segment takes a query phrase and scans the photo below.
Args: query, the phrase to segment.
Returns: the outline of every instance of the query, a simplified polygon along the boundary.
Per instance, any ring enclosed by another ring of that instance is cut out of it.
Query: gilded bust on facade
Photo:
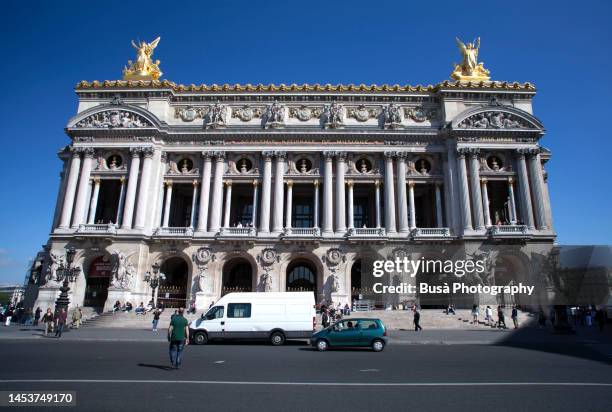
[[[475,81],[489,80],[489,70],[485,69],[482,62],[478,63],[478,54],[480,46],[480,38],[478,37],[474,42],[465,44],[458,38],[456,38],[457,45],[462,55],[462,60],[461,64],[456,64],[451,76],[454,79],[462,81],[476,80]]]
[[[123,71],[123,80],[156,80],[163,74],[159,68],[160,61],[158,59],[154,63],[151,57],[160,40],[160,37],[158,37],[150,43],[147,43],[143,41],[136,44],[132,39],[132,46],[136,49],[137,53],[136,61],[128,60],[128,64]]]

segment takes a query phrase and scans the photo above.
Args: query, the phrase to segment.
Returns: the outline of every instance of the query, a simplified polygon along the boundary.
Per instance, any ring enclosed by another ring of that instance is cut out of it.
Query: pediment
[[[454,130],[521,130],[536,131],[541,132],[544,130],[540,121],[529,113],[523,110],[508,106],[497,104],[491,104],[468,109],[456,116],[451,123],[451,128]]]
[[[80,113],[69,121],[67,128],[108,129],[130,129],[153,128],[159,127],[159,121],[149,112],[139,107],[127,105],[103,104],[89,109]]]

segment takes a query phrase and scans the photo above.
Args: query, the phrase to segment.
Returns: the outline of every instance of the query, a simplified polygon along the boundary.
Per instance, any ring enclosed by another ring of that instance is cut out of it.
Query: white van
[[[231,293],[224,296],[217,302],[199,319],[192,321],[190,325],[190,334],[192,342],[196,344],[204,344],[213,339],[269,339],[273,345],[282,345],[286,339],[309,339],[316,328],[316,318],[314,292],[252,292],[250,293]]]

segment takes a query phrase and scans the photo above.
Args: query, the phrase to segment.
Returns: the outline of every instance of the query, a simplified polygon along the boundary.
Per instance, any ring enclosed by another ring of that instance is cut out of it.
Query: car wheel
[[[385,345],[384,341],[383,341],[379,339],[375,339],[372,343],[372,347],[373,351],[377,352],[381,352],[384,349]]]
[[[207,343],[208,339],[207,334],[204,332],[196,332],[193,336],[193,340],[195,344],[199,345],[203,345]]]
[[[323,339],[321,339],[316,342],[316,346],[319,351],[326,351],[329,347],[329,345],[327,341]]]
[[[280,346],[284,344],[285,342],[285,335],[281,332],[275,332],[271,334],[270,339],[272,345],[276,346]]]

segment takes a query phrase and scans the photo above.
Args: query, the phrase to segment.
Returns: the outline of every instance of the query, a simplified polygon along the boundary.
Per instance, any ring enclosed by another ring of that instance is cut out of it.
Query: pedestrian
[[[504,314],[502,306],[498,306],[497,311],[498,318],[497,327],[502,327],[502,323],[505,330],[507,328],[505,322]]]
[[[182,353],[185,347],[189,342],[189,323],[183,315],[184,311],[184,308],[179,308],[178,313],[171,321],[168,331],[169,351],[171,366],[176,369],[180,368],[182,361]]]
[[[511,315],[512,320],[513,320],[514,327],[516,330],[519,326],[518,319],[518,310],[516,306],[517,305],[513,305]]]
[[[34,321],[33,325],[37,327],[41,316],[41,313],[42,311],[40,307],[37,307],[37,308],[34,315]]]
[[[543,329],[545,327],[546,323],[546,317],[543,309],[540,309],[539,313],[538,320],[539,329]]]
[[[56,326],[55,337],[60,338],[61,338],[62,333],[67,321],[67,314],[66,310],[62,307],[56,317],[56,321],[57,325]]]
[[[598,324],[600,332],[603,333],[605,324],[606,322],[606,315],[607,315],[602,306],[597,311],[595,315],[595,319]]]
[[[489,326],[492,320],[493,320],[492,315],[492,310],[490,306],[488,305],[487,304],[485,311],[485,320],[488,326]]]
[[[171,322],[173,318],[177,316],[179,311],[177,310],[176,309],[172,315],[171,315],[170,320]]]
[[[53,332],[54,315],[52,312],[50,308],[48,308],[45,314],[42,319],[43,324],[44,322],[45,328],[44,334],[46,337],[49,332]]]
[[[472,310],[473,324],[478,324],[479,309],[478,305],[474,304]]]
[[[329,315],[327,309],[325,309],[322,311],[321,318],[323,328],[325,328],[329,327],[330,322],[329,321]]]
[[[25,312],[25,314],[23,318],[23,325],[26,326],[31,326],[33,323],[33,313],[31,308],[27,308]]]
[[[586,317],[585,315],[586,323],[587,327],[591,327],[592,325],[592,312],[590,307],[588,307],[586,311]]]
[[[14,311],[12,305],[9,305],[6,311],[5,312],[5,326],[10,326],[12,318],[14,314]]]
[[[413,318],[413,320],[415,331],[419,331],[423,329],[422,328],[419,323],[420,321],[420,314],[419,310],[415,308]]]
[[[152,330],[153,332],[157,332],[157,328],[160,317],[161,312],[159,309],[155,309],[153,313],[152,328]]]
[[[72,323],[74,328],[77,329],[80,327],[81,323],[82,316],[82,312],[80,307],[77,307],[73,312],[72,319]]]
[[[346,316],[350,316],[350,307],[348,303],[346,303],[344,309],[344,313]]]

